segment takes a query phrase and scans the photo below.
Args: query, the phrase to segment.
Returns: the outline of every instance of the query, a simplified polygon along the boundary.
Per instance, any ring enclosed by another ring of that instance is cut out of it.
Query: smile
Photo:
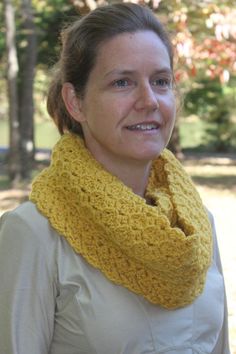
[[[128,126],[127,125],[127,129],[130,130],[134,131],[135,130],[142,131],[146,131],[155,130],[159,128],[161,126],[157,123],[146,123],[148,124],[141,123],[143,124],[139,124]]]

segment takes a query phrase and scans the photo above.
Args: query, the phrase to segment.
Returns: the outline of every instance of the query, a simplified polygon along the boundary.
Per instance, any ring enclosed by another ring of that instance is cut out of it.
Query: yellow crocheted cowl
[[[35,178],[33,183],[30,198],[37,206],[40,212],[48,218],[54,229],[67,240],[71,247],[92,265],[100,270],[109,280],[143,296],[151,302],[172,309],[190,304],[203,291],[207,270],[211,262],[212,248],[211,227],[207,215],[200,198],[191,180],[185,172],[180,164],[170,151],[166,150],[153,162],[145,197],[152,201],[153,205],[148,205],[145,199],[135,194],[116,177],[107,172],[92,156],[85,147],[82,139],[72,134],[64,134],[53,150],[51,165]]]

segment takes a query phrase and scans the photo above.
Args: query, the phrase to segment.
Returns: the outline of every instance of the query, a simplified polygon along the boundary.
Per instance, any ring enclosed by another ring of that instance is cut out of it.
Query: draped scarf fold
[[[169,309],[173,309],[190,304],[200,295],[204,288],[207,270],[211,262],[212,252],[212,233],[206,210],[191,180],[173,154],[167,149],[153,162],[146,191],[145,199],[135,194],[117,178],[104,169],[91,155],[81,138],[75,135],[67,133],[63,135],[53,150],[50,166],[42,171],[33,182],[30,200],[35,203],[40,212],[47,217],[52,226],[71,246],[76,252],[86,259],[88,263],[97,268],[111,281],[122,286],[154,303]],[[152,202],[152,206],[146,203],[146,199]]]

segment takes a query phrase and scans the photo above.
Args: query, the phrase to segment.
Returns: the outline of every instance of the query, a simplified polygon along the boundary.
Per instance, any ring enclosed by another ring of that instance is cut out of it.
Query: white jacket
[[[192,305],[176,310],[167,310],[153,304],[122,287],[112,283],[98,270],[89,265],[81,256],[75,253],[64,238],[59,236],[31,202],[26,202],[15,210],[4,215],[1,220],[0,229],[0,354],[195,354],[229,354],[227,324],[227,312],[224,285],[217,244],[214,234],[214,259],[208,272],[205,290]]]

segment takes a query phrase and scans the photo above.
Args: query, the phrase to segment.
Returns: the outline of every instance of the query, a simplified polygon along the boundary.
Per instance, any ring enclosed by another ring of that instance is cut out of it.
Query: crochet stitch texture
[[[110,280],[144,297],[151,302],[172,309],[190,304],[203,291],[207,270],[211,262],[212,250],[212,238],[211,228],[206,211],[203,206],[200,198],[191,180],[173,154],[166,149],[153,163],[146,193],[146,198],[152,201],[154,205],[148,205],[145,199],[135,194],[116,177],[109,173],[96,161],[85,147],[83,140],[79,137],[69,133],[62,136],[53,151],[51,165],[38,175],[33,183],[30,198],[37,206],[40,212],[48,218],[51,224],[68,242],[75,251],[81,255],[93,266],[97,268]]]

